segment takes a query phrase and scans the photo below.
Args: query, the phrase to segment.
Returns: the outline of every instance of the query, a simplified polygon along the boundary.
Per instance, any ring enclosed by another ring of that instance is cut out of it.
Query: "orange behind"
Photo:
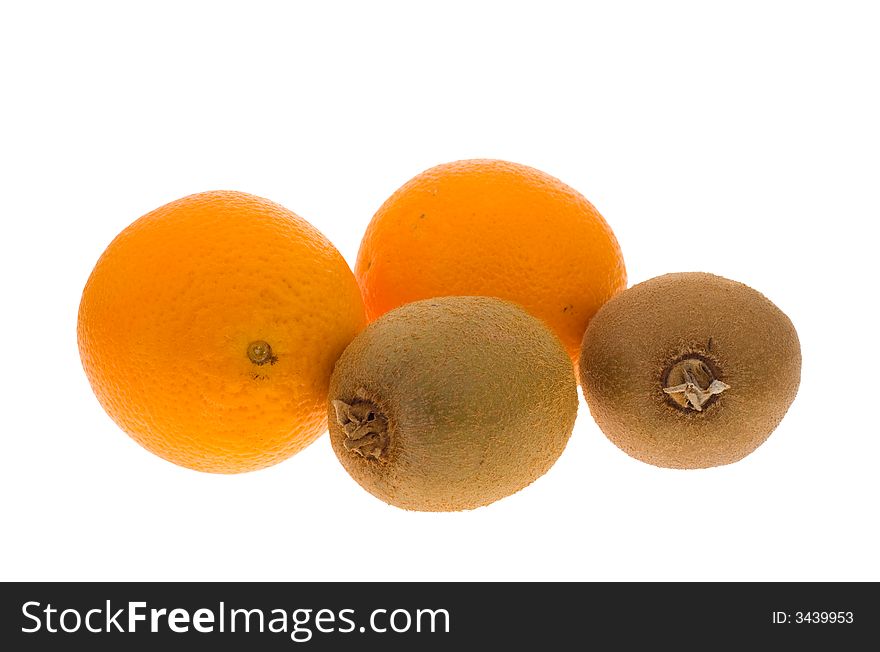
[[[626,270],[616,237],[600,214],[583,196],[559,180],[531,167],[495,160],[466,160],[437,166],[413,178],[391,196],[375,214],[362,241],[355,270],[370,321],[402,304],[435,296],[486,295],[515,301],[556,331],[573,360],[578,358],[582,336],[590,319],[607,300],[626,287]]]
[[[325,430],[327,390],[334,362],[365,322],[358,285],[344,260],[330,242],[306,221],[274,202],[239,192],[218,191],[192,195],[166,205],[137,220],[116,237],[100,258],[84,289],[79,313],[78,338],[83,365],[97,398],[115,422],[145,448],[176,464],[203,471],[229,473],[253,470],[275,464],[305,447]],[[249,344],[263,341],[271,346],[271,357],[258,365],[248,356]]]

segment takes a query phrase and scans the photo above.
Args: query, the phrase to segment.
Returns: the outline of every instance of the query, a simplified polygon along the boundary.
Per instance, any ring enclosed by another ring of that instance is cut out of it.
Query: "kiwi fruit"
[[[661,467],[688,469],[712,467],[737,462],[758,448],[778,425],[796,396],[800,378],[801,356],[798,336],[790,319],[766,297],[744,284],[706,273],[672,273],[630,287],[605,304],[590,323],[582,341],[579,372],[585,398],[598,425],[613,443],[636,459]]]
[[[543,323],[514,304],[494,298],[452,296],[413,302],[386,313],[353,340],[336,364],[330,383],[328,411],[330,438],[335,453],[347,472],[367,491],[387,503],[410,511],[459,511],[490,504],[525,487],[548,471],[562,452],[574,426],[578,402],[574,368],[560,341]]]

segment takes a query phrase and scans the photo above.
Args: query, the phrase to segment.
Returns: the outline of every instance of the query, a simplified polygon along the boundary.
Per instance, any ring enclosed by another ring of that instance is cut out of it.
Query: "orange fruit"
[[[581,340],[589,320],[606,301],[626,287],[626,273],[622,254],[613,232],[598,211],[579,193],[552,176],[526,166],[498,160],[465,160],[437,166],[420,174],[396,191],[376,212],[361,243],[355,270],[370,321],[405,303],[438,296],[483,295],[514,301],[547,323],[560,338],[574,362],[578,359]]]
[[[364,324],[363,305],[355,279],[341,255],[321,233],[299,216],[268,200],[238,192],[218,191],[191,195],[161,207],[135,221],[114,239],[99,259],[85,287],[79,309],[78,340],[83,366],[96,396],[110,417],[143,447],[176,464],[201,471],[231,473],[254,470],[280,462],[308,445],[326,429],[326,400],[333,363]]]

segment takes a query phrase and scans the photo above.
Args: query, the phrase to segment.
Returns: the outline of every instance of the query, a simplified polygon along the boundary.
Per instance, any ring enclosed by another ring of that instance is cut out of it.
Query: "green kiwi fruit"
[[[512,303],[488,297],[443,297],[406,304],[380,317],[352,341],[336,364],[330,383],[328,414],[331,445],[343,466],[364,489],[391,505],[416,511],[459,511],[486,505],[520,490],[547,472],[562,452],[573,429],[578,403],[574,368],[561,343],[543,323]]]
[[[604,305],[590,323],[583,338],[580,360],[580,375],[584,396],[598,425],[611,441],[634,458],[661,467],[689,469],[725,465],[742,459],[763,443],[780,422],[796,395],[800,379],[801,355],[798,336],[789,318],[762,294],[741,283],[706,273],[675,273],[654,278],[623,291]]]

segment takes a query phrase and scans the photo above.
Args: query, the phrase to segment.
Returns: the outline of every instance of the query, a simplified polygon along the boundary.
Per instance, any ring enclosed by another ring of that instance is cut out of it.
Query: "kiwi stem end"
[[[369,401],[359,400],[350,403],[340,400],[333,400],[332,404],[336,414],[337,423],[342,427],[345,437],[342,443],[345,449],[368,459],[381,460],[387,449],[390,438],[387,418],[381,413],[376,405]]]
[[[665,386],[663,390],[676,405],[686,410],[691,409],[701,413],[704,405],[713,397],[720,394],[731,387],[716,378],[711,368],[702,359],[695,357],[689,357],[672,364],[665,376]]]

